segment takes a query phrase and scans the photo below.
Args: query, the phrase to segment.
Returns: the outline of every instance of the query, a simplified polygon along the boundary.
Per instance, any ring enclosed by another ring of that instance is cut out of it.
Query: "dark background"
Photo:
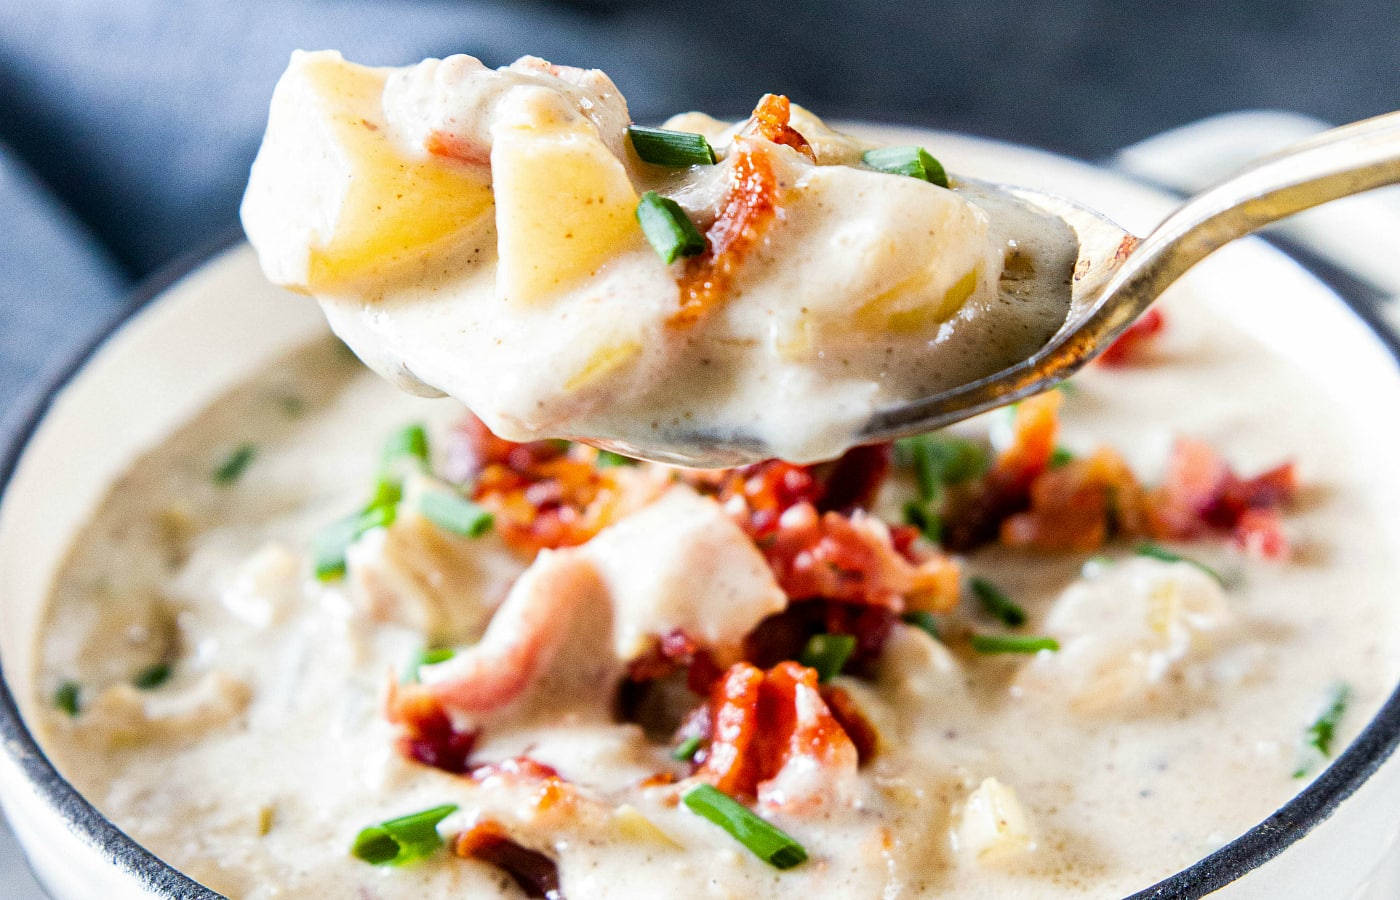
[[[1171,126],[1223,111],[1255,107],[1285,108],[1340,122],[1400,108],[1400,0],[1144,3],[1103,0],[1003,0],[993,3],[678,0],[581,3],[404,2],[400,0],[0,0],[0,138],[108,249],[124,276],[141,275],[235,222],[237,200],[261,130],[269,92],[291,49],[335,47],[359,62],[402,65],[427,55],[467,52],[499,66],[528,51],[565,63],[599,66],[614,76],[641,122],[689,107],[740,115],[764,91],[784,92],[823,115],[915,122],[1013,140],[1092,159]]]

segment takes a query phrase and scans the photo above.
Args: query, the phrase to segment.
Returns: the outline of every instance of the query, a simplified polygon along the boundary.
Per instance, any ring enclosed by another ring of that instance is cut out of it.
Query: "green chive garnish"
[[[79,683],[73,680],[65,680],[56,689],[53,696],[53,705],[70,716],[76,716],[80,710],[80,699],[81,687]]]
[[[315,575],[320,581],[331,581],[342,577],[346,571],[346,554],[349,545],[374,527],[388,527],[396,519],[396,506],[390,503],[370,506],[361,512],[336,521],[325,527],[313,538],[311,550]]]
[[[800,663],[817,671],[820,682],[826,683],[839,674],[856,647],[856,638],[850,634],[814,634],[808,641],[799,658]]]
[[[1059,468],[1071,462],[1074,458],[1073,452],[1062,446],[1057,446],[1052,452],[1048,462],[1050,468]]]
[[[944,486],[959,484],[981,475],[989,465],[988,455],[983,448],[970,441],[953,437],[924,434],[898,440],[894,444],[895,459],[898,464],[912,469],[917,481],[920,499],[928,501],[941,499]]]
[[[595,464],[599,468],[605,468],[623,466],[634,466],[639,464],[639,460],[614,452],[606,450],[599,450]]]
[[[1055,638],[1040,636],[973,634],[970,639],[973,650],[983,654],[1004,654],[1009,653],[1032,654],[1043,650],[1056,651],[1060,649],[1059,642]]]
[[[1186,557],[1159,545],[1151,543],[1141,543],[1135,549],[1135,555],[1156,559],[1168,562],[1183,562],[1194,566],[1209,575],[1223,586],[1225,582],[1221,574],[1213,568],[1192,558]]]
[[[926,501],[912,499],[906,503],[903,509],[905,522],[917,528],[930,542],[940,543],[942,532],[942,517],[930,508],[930,504]]]
[[[695,754],[704,742],[703,738],[699,736],[692,736],[684,741],[675,748],[671,755],[673,759],[683,762],[688,762],[692,760]]]
[[[627,130],[630,140],[639,157],[645,162],[668,167],[676,168],[694,165],[708,165],[716,163],[716,156],[706,137],[702,134],[637,126],[632,126]]]
[[[868,167],[882,172],[909,176],[921,179],[945,188],[950,187],[945,170],[938,160],[921,147],[915,146],[900,146],[874,149],[866,151],[862,157],[862,162]]]
[[[1350,686],[1344,683],[1337,683],[1330,688],[1325,709],[1304,733],[1303,748],[1303,759],[1293,774],[1294,779],[1306,777],[1317,765],[1329,758],[1337,727],[1346,710],[1350,696]]]
[[[492,513],[475,503],[449,491],[438,490],[425,493],[420,499],[420,511],[424,517],[445,531],[467,537],[479,537],[490,531],[495,521]]]
[[[132,679],[132,684],[142,690],[152,690],[166,682],[172,676],[172,667],[166,663],[155,663],[138,672]]]
[[[216,484],[223,485],[230,485],[237,482],[256,455],[256,446],[251,443],[243,443],[233,450],[213,472],[213,479]]]
[[[455,656],[455,649],[448,647],[437,647],[435,648],[425,648],[416,655],[406,669],[403,680],[409,683],[418,683],[420,679],[419,669],[424,666],[433,665],[447,661]]]
[[[937,621],[933,614],[925,610],[916,610],[905,613],[902,617],[902,622],[922,630],[935,640],[941,640],[941,636]]]
[[[642,195],[636,210],[636,215],[645,236],[658,254],[668,265],[680,257],[696,255],[705,249],[705,240],[684,211],[674,200],[661,196],[654,191],[648,191]]]
[[[419,423],[413,423],[402,428],[387,439],[383,451],[383,465],[386,470],[392,470],[399,461],[406,459],[415,460],[421,468],[426,469],[429,458],[428,440],[425,427]]]
[[[757,856],[779,869],[788,870],[807,860],[807,854],[803,846],[784,832],[755,814],[745,806],[708,784],[699,784],[683,795],[683,801],[690,810],[720,827]]]
[[[1000,589],[984,578],[974,576],[969,583],[972,592],[986,612],[1012,627],[1017,627],[1025,623],[1026,617],[1024,610],[1008,598]]]
[[[356,858],[375,865],[402,865],[430,856],[444,845],[436,825],[459,808],[456,804],[447,804],[394,819],[362,829],[355,839],[351,852]]]

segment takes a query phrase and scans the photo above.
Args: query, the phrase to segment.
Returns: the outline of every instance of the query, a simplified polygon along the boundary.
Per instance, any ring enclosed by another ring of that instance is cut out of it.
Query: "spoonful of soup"
[[[1397,124],[1385,117],[1321,138],[1191,202],[1142,243],[1093,212],[1053,196],[948,175],[927,147],[875,147],[836,131],[782,96],[765,95],[747,119],[731,125],[694,112],[675,117],[659,129],[633,126],[623,97],[605,74],[526,58],[498,70],[461,55],[395,70],[354,65],[332,52],[296,53],[274,92],[269,121],[242,207],[243,224],[269,279],[318,298],[334,330],[367,363],[409,391],[454,396],[509,440],[566,437],[657,461],[715,468],[777,456],[802,463],[836,456],[847,447],[938,427],[1051,386],[1077,369],[1130,323],[1171,280],[1219,245],[1290,212],[1397,179]]]

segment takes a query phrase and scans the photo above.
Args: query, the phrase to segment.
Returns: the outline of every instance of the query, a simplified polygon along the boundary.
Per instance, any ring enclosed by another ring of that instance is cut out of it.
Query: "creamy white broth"
[[[649,774],[685,771],[634,726],[614,725],[598,697],[604,686],[575,684],[488,728],[474,755],[485,761],[528,751],[580,786],[588,800],[567,820],[529,821],[528,798],[502,784],[483,785],[402,759],[381,703],[384,686],[422,646],[444,633],[477,631],[520,567],[487,539],[472,552],[498,561],[444,623],[413,610],[375,610],[350,581],[324,585],[311,578],[307,544],[321,526],[363,502],[384,435],[408,420],[427,419],[436,438],[460,412],[454,403],[408,399],[327,345],[309,349],[264,378],[231,393],[133,468],[80,535],[57,583],[43,638],[39,706],[65,678],[84,685],[77,719],[54,710],[40,724],[46,747],[65,774],[122,828],[176,866],[231,896],[515,896],[515,888],[494,868],[445,853],[407,868],[374,869],[347,852],[360,827],[449,801],[463,806],[444,833],[489,814],[559,861],[565,896],[1064,896],[1124,895],[1190,863],[1268,814],[1304,783],[1291,778],[1299,736],[1337,680],[1354,691],[1338,736],[1339,750],[1378,706],[1397,675],[1394,555],[1377,539],[1385,515],[1367,494],[1367,456],[1324,396],[1291,366],[1180,295],[1153,365],[1082,374],[1064,407],[1063,441],[1077,451],[1108,442],[1151,479],[1176,432],[1208,437],[1246,472],[1294,456],[1310,488],[1287,520],[1299,550],[1291,563],[1255,561],[1210,541],[1182,548],[1225,573],[1230,587],[1221,594],[1194,569],[1147,560],[1118,561],[1091,580],[1078,575],[1083,556],[1044,557],[995,547],[973,554],[967,569],[990,577],[1031,614],[1026,632],[1049,631],[1065,588],[1092,593],[1103,578],[1166,578],[1225,610],[1160,680],[1108,707],[1075,705],[1075,678],[1043,677],[1053,658],[974,657],[953,637],[947,650],[909,627],[896,631],[875,681],[841,678],[883,735],[879,754],[845,786],[845,801],[814,812],[760,810],[804,843],[811,861],[784,873],[768,867],[707,822],[665,801],[673,789],[637,787]],[[1002,796],[990,779],[1012,791],[1025,834],[996,841],[964,811]],[[214,486],[209,473],[242,441],[255,442],[259,453],[237,485]],[[147,694],[125,683],[162,655],[175,659],[172,680]],[[601,618],[563,653],[607,659]],[[990,619],[964,609],[950,622],[991,629]],[[995,415],[967,425],[972,434],[997,424]]]
[[[719,163],[671,169],[641,161],[628,142],[626,101],[605,74],[526,59],[496,71],[462,55],[392,70],[354,66],[333,53],[296,54],[276,90],[268,128],[242,208],[244,226],[271,280],[316,295],[333,327],[372,367],[407,389],[448,394],[467,404],[500,435],[518,440],[565,436],[635,446],[760,443],[781,458],[805,462],[837,456],[876,410],[987,375],[1031,355],[1065,322],[1077,242],[1065,223],[982,186],[952,181],[952,188],[860,167],[863,143],[833,131],[805,109],[793,108],[790,122],[811,148],[804,152],[694,113],[667,124],[709,135]],[[739,167],[750,156],[772,169],[774,214],[752,226],[752,245],[741,244],[708,312],[678,326],[696,260],[665,263],[643,238],[633,211],[647,190],[673,198],[700,229],[712,229],[746,182]]]

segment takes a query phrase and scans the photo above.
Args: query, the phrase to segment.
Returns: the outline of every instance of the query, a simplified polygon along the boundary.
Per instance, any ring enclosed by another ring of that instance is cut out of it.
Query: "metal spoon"
[[[1137,238],[1099,214],[1064,198],[1020,187],[994,186],[1062,219],[1076,232],[1079,244],[1070,310],[1064,325],[1040,350],[1020,363],[973,382],[876,412],[851,441],[856,446],[934,430],[1049,389],[1074,373],[1107,347],[1181,275],[1220,247],[1290,215],[1338,198],[1400,182],[1400,115],[1398,111],[1327,131],[1253,163],[1235,176],[1189,199],[1144,239]],[[641,458],[694,467],[736,466],[768,457],[764,443],[733,435],[697,431],[680,440],[669,434],[665,446],[642,446],[612,440],[598,444]]]

